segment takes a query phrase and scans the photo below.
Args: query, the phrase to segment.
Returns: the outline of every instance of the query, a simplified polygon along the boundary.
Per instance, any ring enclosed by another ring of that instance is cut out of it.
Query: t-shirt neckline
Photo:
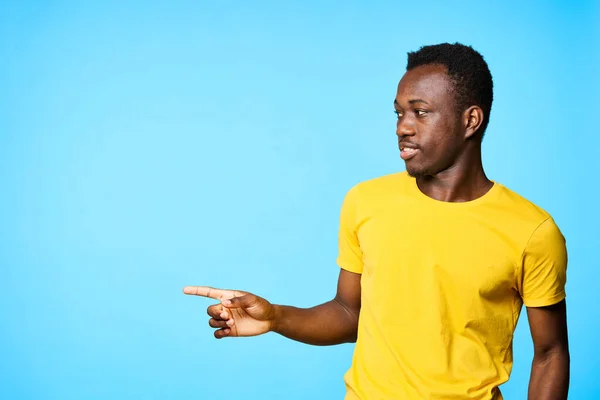
[[[425,201],[445,207],[468,207],[480,204],[480,203],[484,202],[493,197],[494,193],[498,190],[500,184],[493,180],[490,180],[493,184],[491,188],[485,193],[481,196],[475,199],[469,201],[461,202],[455,202],[438,200],[431,197],[422,192],[417,183],[416,178],[408,176],[411,181],[411,188],[415,195],[421,199]]]

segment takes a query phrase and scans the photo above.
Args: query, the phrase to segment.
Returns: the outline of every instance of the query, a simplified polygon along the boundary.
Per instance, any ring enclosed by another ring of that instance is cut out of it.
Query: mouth
[[[406,147],[402,145],[400,147],[400,155],[402,159],[406,161],[414,157],[420,150],[416,148],[412,147]]]

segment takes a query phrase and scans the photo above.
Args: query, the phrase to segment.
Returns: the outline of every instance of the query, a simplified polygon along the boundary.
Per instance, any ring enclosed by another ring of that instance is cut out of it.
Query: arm
[[[219,300],[221,304],[215,304],[208,307],[209,325],[217,329],[213,335],[218,339],[229,337],[254,336],[273,331],[297,341],[315,345],[333,345],[356,340],[361,291],[360,280],[361,275],[341,269],[338,281],[337,294],[333,300],[312,308],[302,309],[289,306],[273,305],[265,299],[248,292],[218,289],[205,286],[189,286],[184,288],[184,294],[206,297]]]
[[[360,279],[361,275],[341,269],[338,281],[337,293],[334,299],[328,302],[312,308],[303,309],[287,306],[275,306],[275,318],[272,330],[293,340],[315,345],[331,345],[355,341],[358,327],[358,319],[361,303],[361,292]]]
[[[565,300],[554,305],[545,307],[528,307],[527,310],[530,328],[534,346],[534,355],[529,386],[528,398],[532,400],[566,400],[568,395],[570,355],[569,356]]]

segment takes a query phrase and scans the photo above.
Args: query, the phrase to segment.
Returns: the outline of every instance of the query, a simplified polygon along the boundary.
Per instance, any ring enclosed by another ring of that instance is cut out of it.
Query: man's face
[[[407,172],[414,177],[433,175],[450,168],[455,162],[462,150],[464,143],[464,135],[459,114],[455,108],[454,86],[448,75],[444,66],[438,65],[428,65],[418,67],[406,72],[399,84],[394,104],[398,118],[396,131],[402,159],[405,160]]]

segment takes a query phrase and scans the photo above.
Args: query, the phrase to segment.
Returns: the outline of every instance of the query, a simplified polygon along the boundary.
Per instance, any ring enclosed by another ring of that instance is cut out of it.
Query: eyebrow
[[[428,105],[430,105],[427,101],[420,99],[411,99],[413,100],[409,100],[409,104],[414,105],[416,103],[424,103]],[[394,99],[394,105],[400,106],[396,99]]]
[[[430,104],[426,101],[421,99],[414,99],[409,101],[410,104],[420,103],[424,103],[428,105]]]

